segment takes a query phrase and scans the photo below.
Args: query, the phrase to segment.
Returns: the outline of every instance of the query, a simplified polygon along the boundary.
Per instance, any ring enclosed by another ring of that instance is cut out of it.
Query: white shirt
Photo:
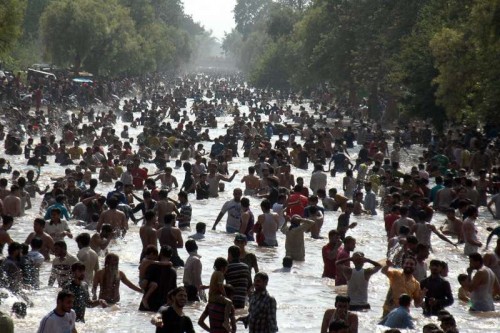
[[[40,323],[39,329],[38,329],[37,333],[72,333],[75,328],[76,314],[74,310],[72,310],[68,313],[66,313],[62,316],[60,316],[53,310],[44,317]]]
[[[94,272],[97,272],[99,269],[99,262],[97,253],[89,247],[81,248],[77,254],[77,258],[85,265],[85,281],[88,285],[92,285],[93,282]]]

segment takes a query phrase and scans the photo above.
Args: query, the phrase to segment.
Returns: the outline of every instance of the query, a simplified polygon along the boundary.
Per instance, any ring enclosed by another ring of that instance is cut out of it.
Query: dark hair
[[[457,278],[457,279],[459,283],[462,282],[466,281],[468,279],[468,275],[463,273],[461,274],[459,274]]]
[[[195,240],[191,239],[189,240],[187,240],[185,244],[185,248],[188,253],[199,250],[198,249],[198,246]]]
[[[293,265],[293,261],[292,257],[288,256],[285,256],[282,261],[282,264],[284,268],[291,268]]]
[[[109,224],[103,224],[101,228],[101,232],[113,233],[111,232],[113,232],[113,227]]]
[[[247,197],[243,197],[240,201],[241,206],[245,208],[249,208],[250,206],[250,202],[248,198]]]
[[[144,213],[144,217],[145,221],[150,221],[154,219],[156,215],[156,213],[152,210],[148,210]]]
[[[171,258],[173,254],[173,250],[171,246],[167,245],[162,245],[159,254],[159,256],[167,258]]]
[[[54,242],[54,247],[60,247],[62,249],[67,250],[67,245],[65,241],[61,240]]]
[[[164,223],[167,224],[173,224],[174,221],[175,223],[175,215],[170,213],[164,216]]]
[[[262,280],[266,283],[269,281],[269,277],[267,273],[260,271],[261,272],[256,273],[254,277],[254,279],[257,279],[258,278]]]
[[[46,221],[42,218],[37,218],[34,220],[35,221],[33,222],[38,224],[43,228],[45,227]]]
[[[196,230],[197,232],[201,232],[205,230],[206,230],[206,224],[203,222],[198,222],[196,225]]]
[[[235,245],[233,245],[228,248],[228,254],[230,254],[233,260],[235,259],[239,259],[240,255],[241,252],[239,247]]]
[[[402,294],[401,296],[400,294],[398,301],[399,301],[399,305],[402,306],[406,307],[410,305],[411,303],[412,298],[408,295],[406,294]]]
[[[8,215],[2,215],[2,223],[5,225],[11,223],[15,222],[14,221],[14,218],[12,216]]]
[[[469,255],[469,259],[475,261],[480,262],[481,266],[483,263],[483,258],[480,253],[475,252],[477,253],[473,253]]]
[[[79,271],[85,271],[86,268],[84,264],[80,262],[77,262],[71,265],[71,270],[72,272]]]
[[[107,200],[107,204],[110,209],[116,209],[119,203],[119,199],[115,196],[113,195],[108,199]]]
[[[349,296],[339,295],[337,295],[335,299],[335,306],[338,303],[350,303],[350,299],[351,300]]]
[[[261,205],[260,205],[263,210],[270,210],[271,208],[271,203],[268,199],[264,199],[261,203]]]
[[[157,246],[149,244],[144,251],[144,256],[147,256],[151,254],[156,254],[154,255],[158,256],[158,251]]]
[[[178,287],[168,292],[167,299],[171,300],[179,293],[183,291],[186,292],[186,289],[183,287]]]
[[[23,249],[22,248],[21,244],[17,242],[12,242],[8,247],[8,254],[11,255],[16,251],[19,250]]]
[[[65,290],[63,290],[59,292],[57,296],[57,301],[63,301],[65,299],[70,297],[73,298],[75,297],[74,293],[70,292],[72,291]]]
[[[80,233],[75,239],[76,242],[83,247],[88,247],[90,244],[91,237],[89,233]]]
[[[218,257],[214,262],[214,270],[219,271],[223,268],[228,266],[228,262],[225,258],[221,257]]]

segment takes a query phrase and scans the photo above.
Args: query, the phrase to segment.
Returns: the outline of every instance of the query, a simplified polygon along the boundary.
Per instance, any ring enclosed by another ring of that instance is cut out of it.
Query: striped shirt
[[[244,308],[248,292],[248,289],[252,284],[250,272],[248,265],[244,263],[240,262],[231,262],[228,266],[225,275],[225,279],[227,284],[231,284],[234,288],[233,304],[236,309]]]

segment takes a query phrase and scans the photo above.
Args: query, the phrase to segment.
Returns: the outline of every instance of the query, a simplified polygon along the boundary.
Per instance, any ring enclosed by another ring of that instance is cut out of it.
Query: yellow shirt
[[[402,294],[408,294],[414,300],[420,298],[421,293],[420,286],[419,282],[411,275],[409,279],[403,272],[402,270],[389,269],[386,275],[389,279],[390,283],[390,288],[383,306],[384,310],[384,313],[387,313],[398,306],[398,302],[399,298]]]

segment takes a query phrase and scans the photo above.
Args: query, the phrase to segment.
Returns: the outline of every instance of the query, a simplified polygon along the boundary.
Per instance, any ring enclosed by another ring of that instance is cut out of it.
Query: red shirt
[[[147,170],[142,168],[136,168],[131,171],[131,172],[133,179],[133,184],[136,189],[142,189],[143,187],[144,182],[148,177]]]
[[[287,203],[291,203],[299,201],[298,203],[290,205],[287,208],[287,213],[290,217],[296,214],[301,215],[299,216],[304,217],[304,208],[307,206],[308,202],[308,198],[299,193],[292,193],[289,197]]]
[[[388,236],[389,234],[395,221],[400,218],[400,215],[391,213],[390,213],[386,215],[385,215],[384,219],[385,223],[385,229],[387,233]]]
[[[328,259],[328,255],[332,249],[332,245],[330,244],[326,244],[322,249],[322,255],[324,264],[324,268],[322,277],[327,277],[333,279],[335,279],[336,275],[336,264],[335,266],[336,258],[336,254],[333,259]]]
[[[338,251],[336,259],[336,261],[338,261],[342,259],[345,259],[350,257],[350,253],[343,248],[345,247],[341,247]],[[336,286],[345,285],[347,284],[347,280],[344,275],[345,274],[337,274],[335,280],[335,284]],[[349,267],[350,265],[349,261],[345,263],[342,265]]]

